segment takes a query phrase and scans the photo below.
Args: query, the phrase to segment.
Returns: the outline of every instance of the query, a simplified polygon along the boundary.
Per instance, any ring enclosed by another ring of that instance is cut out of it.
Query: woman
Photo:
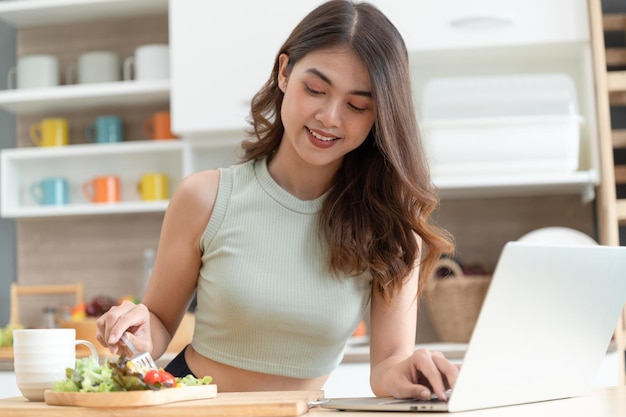
[[[192,343],[166,368],[178,376],[191,373],[198,377],[211,375],[221,391],[321,389],[332,370],[340,363],[344,346],[370,303],[371,387],[376,396],[427,398],[433,393],[445,400],[445,389],[454,385],[458,370],[439,353],[414,349],[418,295],[424,280],[441,254],[453,250],[450,236],[430,223],[429,218],[437,203],[419,141],[412,102],[406,48],[396,28],[373,6],[342,0],[333,0],[321,5],[302,20],[280,49],[270,78],[252,101],[251,139],[243,143],[243,162],[233,167],[193,174],[180,183],[166,211],[153,273],[142,304],[123,303],[98,319],[98,340],[115,353],[124,348],[119,339],[125,331],[136,346],[159,358],[167,347],[196,289],[197,293],[196,325]]]

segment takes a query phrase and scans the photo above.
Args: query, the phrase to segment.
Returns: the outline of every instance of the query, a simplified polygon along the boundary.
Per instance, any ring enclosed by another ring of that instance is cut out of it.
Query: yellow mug
[[[34,144],[41,147],[45,147],[64,146],[69,144],[69,124],[66,118],[45,118],[30,127],[30,137]]]
[[[169,198],[168,179],[167,175],[163,173],[154,172],[143,174],[138,184],[138,191],[141,199],[146,201],[165,200]]]

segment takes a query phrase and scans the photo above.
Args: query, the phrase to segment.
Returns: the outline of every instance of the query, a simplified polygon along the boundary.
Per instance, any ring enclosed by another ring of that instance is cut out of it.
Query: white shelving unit
[[[177,184],[183,177],[183,157],[184,149],[187,144],[178,140],[162,141],[136,141],[117,144],[89,144],[52,148],[22,148],[2,150],[1,159],[2,217],[34,217],[145,212],[164,211],[167,206],[167,201],[147,202],[141,201],[137,189],[139,179],[143,173],[156,171],[166,173],[171,184]],[[31,184],[47,177],[65,177],[70,183],[70,204],[63,206],[40,206],[31,196],[29,191]],[[83,183],[98,175],[118,175],[121,181],[121,203],[97,204],[89,202],[82,190]]]
[[[98,20],[112,18],[140,16],[168,12],[168,0],[7,0],[0,3],[0,19],[18,28]]]
[[[0,108],[15,113],[25,114],[42,112],[52,108],[56,110],[64,110],[81,109],[114,105],[119,106],[133,106],[156,103],[165,103],[169,102],[170,84],[169,80],[158,80],[156,81],[123,81],[110,83],[75,85],[65,85],[47,88],[23,90],[8,90],[0,91]]]
[[[140,200],[137,190],[138,178],[145,172],[165,172],[170,180],[170,195],[183,177],[198,170],[211,168],[234,161],[235,141],[242,139],[240,133],[229,137],[227,132],[217,138],[167,141],[130,141],[117,144],[72,144],[64,147],[46,148],[29,147],[3,150],[1,154],[1,190],[0,214],[4,217],[18,218],[153,212],[164,212],[169,201],[146,202]],[[133,80],[98,84],[66,85],[37,89],[0,91],[0,108],[18,116],[44,114],[50,111],[64,110],[70,112],[113,107],[122,109],[144,106],[169,106],[171,88],[169,80],[142,81]],[[168,12],[169,0],[0,0],[0,19],[18,29],[116,19],[138,18]],[[70,183],[70,203],[64,206],[40,206],[32,198],[29,191],[31,184],[47,177],[65,177]],[[112,174],[120,177],[122,185],[121,202],[112,204],[95,204],[88,201],[82,190],[82,184],[96,175]]]
[[[165,211],[168,201],[141,201],[137,189],[138,180],[144,172],[162,172],[167,174],[171,193],[176,185],[186,176],[194,172],[234,162],[236,158],[235,148],[240,136],[234,131],[230,136],[225,132],[222,139],[192,140],[154,140],[132,141],[115,144],[86,144],[49,148],[28,147],[2,150],[0,154],[0,182],[1,216],[9,218],[46,217],[77,215],[112,214]],[[32,183],[48,177],[66,177],[70,184],[70,204],[63,206],[39,206],[28,192]],[[91,204],[82,192],[82,183],[98,175],[118,175],[122,185],[120,204]]]
[[[581,111],[586,118],[581,147],[582,156],[580,170],[571,173],[537,175],[533,173],[491,176],[435,177],[432,182],[440,188],[442,198],[467,198],[547,194],[580,194],[584,202],[590,201],[599,182],[596,148],[596,122],[591,98],[593,94],[588,32],[586,28],[587,12],[584,0],[577,0],[572,5],[575,18],[560,21],[555,15],[570,3],[560,0],[542,15],[541,31],[535,32],[524,29],[533,22],[532,5],[510,5],[511,21],[501,28],[450,27],[450,12],[446,7],[424,0],[400,6],[386,0],[378,0],[377,4],[394,18],[405,33],[410,51],[411,71],[417,103],[424,83],[431,77],[447,75],[555,71],[565,71],[574,78],[581,100]],[[121,82],[102,85],[71,85],[33,91],[0,91],[0,108],[20,115],[33,114],[51,109],[69,110],[102,106],[139,106],[145,104],[168,102],[173,92],[169,81],[159,82]],[[203,94],[207,78],[221,80],[209,71],[215,71],[215,64],[208,54],[194,54],[202,82],[178,71],[179,78],[174,79],[177,91],[190,91],[194,97],[204,97],[200,102],[191,99],[183,102],[178,114],[191,115],[209,125],[199,127],[198,134],[190,135],[183,151],[179,177],[235,159],[235,144],[243,138],[243,123],[227,133],[210,128],[210,120],[221,119],[215,114],[207,119],[206,96],[229,112],[239,106],[239,101],[229,107],[231,92],[218,90]],[[168,12],[168,0],[6,0],[0,2],[0,18],[18,28],[155,14]],[[175,47],[184,44],[191,48],[204,39],[214,39],[224,33],[222,27],[198,24],[190,31],[188,19],[204,10],[209,13],[214,6],[208,3],[195,5],[183,0],[174,3],[175,10],[170,25],[174,70],[182,58]],[[413,14],[420,19],[425,19],[425,9],[438,18],[436,24],[446,31],[446,45],[429,42],[423,45],[424,33],[407,16]],[[463,1],[453,0],[459,14],[488,14],[505,6],[494,0],[481,0],[469,11]],[[24,159],[11,161],[13,174],[23,178],[29,177],[22,169],[29,166]],[[20,199],[12,198],[13,210],[2,199],[2,213],[18,216]],[[507,42],[493,41],[490,30],[507,32]],[[232,22],[236,26],[228,29],[235,33],[252,22],[247,21]],[[180,127],[184,135],[194,129],[182,123]],[[67,165],[72,158],[85,158],[79,153],[66,159]],[[294,17],[300,7],[292,6]],[[555,26],[547,24],[553,21],[562,22]],[[7,159],[15,156],[7,151]],[[188,26],[183,31],[181,22]],[[275,52],[266,51],[269,57]],[[532,0],[538,5],[543,2]]]

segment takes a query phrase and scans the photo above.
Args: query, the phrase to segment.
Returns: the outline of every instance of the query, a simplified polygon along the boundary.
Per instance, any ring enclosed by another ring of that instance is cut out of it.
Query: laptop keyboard
[[[407,404],[419,402],[429,403],[438,402],[446,402],[439,399],[436,394],[432,394],[429,400],[411,399],[389,399],[380,403],[387,404]],[[445,391],[446,398],[449,399],[452,394],[452,388]]]

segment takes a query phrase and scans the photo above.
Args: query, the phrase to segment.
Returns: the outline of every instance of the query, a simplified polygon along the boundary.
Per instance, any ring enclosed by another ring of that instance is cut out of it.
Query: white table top
[[[461,417],[583,417],[626,417],[626,386],[597,388],[588,395],[574,398],[513,406],[463,412],[450,414]],[[398,417],[404,415],[421,415],[425,414],[442,416],[442,413],[405,413],[391,412],[387,413],[381,412],[347,412],[341,412],[340,417]],[[322,416],[329,417],[328,413],[333,411],[316,408],[309,411],[308,416]]]

